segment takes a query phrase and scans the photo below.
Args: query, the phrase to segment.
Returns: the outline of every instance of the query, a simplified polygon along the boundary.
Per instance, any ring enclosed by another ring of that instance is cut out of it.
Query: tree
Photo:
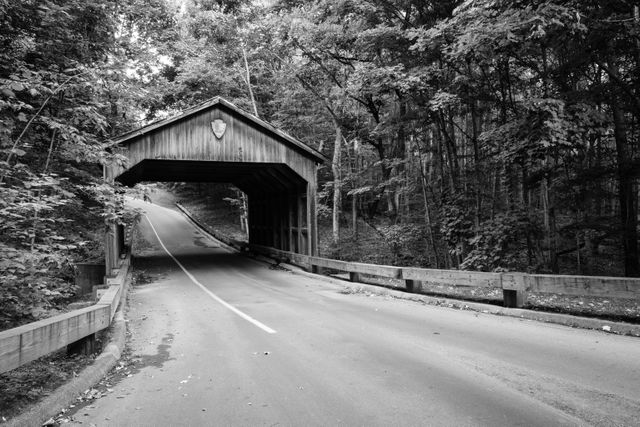
[[[132,64],[129,53],[137,48],[127,36],[135,32],[142,40],[147,33],[140,18],[161,5],[141,7],[133,2],[122,5],[111,0],[73,1],[28,1],[0,4],[3,29],[0,40],[0,250],[2,254],[0,288],[2,305],[0,323],[9,325],[37,315],[57,301],[73,295],[72,260],[90,256],[99,245],[92,241],[91,234],[102,231],[99,218],[110,221],[123,214],[122,205],[115,195],[117,190],[101,183],[101,163],[122,160],[106,150],[105,140],[111,133],[132,125],[118,112],[118,105],[110,102],[116,93],[123,94],[136,83],[126,77],[127,68]],[[131,25],[134,11],[138,24]]]

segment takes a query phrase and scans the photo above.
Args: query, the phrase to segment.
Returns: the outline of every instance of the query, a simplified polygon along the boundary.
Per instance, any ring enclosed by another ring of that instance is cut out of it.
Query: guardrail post
[[[504,306],[510,308],[521,308],[525,305],[527,296],[527,289],[528,275],[521,273],[501,273],[501,279],[503,291],[503,298]]]
[[[361,277],[360,273],[350,272],[349,273],[349,280],[352,282],[361,282]]]
[[[73,354],[90,355],[96,352],[96,339],[95,332],[75,342],[71,343],[67,345],[67,354]]]
[[[324,272],[324,268],[316,265],[311,264],[311,272],[315,274],[323,274]]]
[[[405,279],[405,287],[407,291],[407,292],[414,293],[419,293],[421,289],[421,281],[417,280],[409,279]]]
[[[74,266],[76,267],[75,278],[75,284],[79,289],[78,291],[79,295],[83,295],[91,293],[93,289],[93,285],[105,282],[104,281],[104,277],[106,274],[106,269],[105,264],[91,263],[78,263]]]
[[[122,258],[122,255],[126,253],[125,244],[125,228],[123,224],[117,224],[116,227],[116,240],[117,254],[119,258]]]

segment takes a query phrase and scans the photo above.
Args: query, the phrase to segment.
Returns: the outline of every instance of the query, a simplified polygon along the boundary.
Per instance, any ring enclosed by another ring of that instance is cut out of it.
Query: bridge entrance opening
[[[307,255],[317,255],[317,220],[316,216],[317,166],[327,159],[319,152],[221,98],[215,98],[174,117],[156,122],[122,136],[114,142],[113,149],[128,159],[124,164],[105,165],[105,178],[110,181],[118,181],[128,186],[147,181],[176,182],[231,183],[248,196],[248,226],[249,244],[265,246]],[[116,261],[111,258],[118,253],[122,240],[116,227],[107,236],[107,268]]]

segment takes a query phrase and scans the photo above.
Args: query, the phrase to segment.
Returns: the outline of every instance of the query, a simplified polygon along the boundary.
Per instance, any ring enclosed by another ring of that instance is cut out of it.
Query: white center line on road
[[[145,216],[160,244],[166,253],[170,256],[189,278],[196,285],[213,299],[236,314],[269,334],[275,334],[276,331],[234,307],[216,295],[199,282],[176,258],[165,246],[152,223],[146,214]]]

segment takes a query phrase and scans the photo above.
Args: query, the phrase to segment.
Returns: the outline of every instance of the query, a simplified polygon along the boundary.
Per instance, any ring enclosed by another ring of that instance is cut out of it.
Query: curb
[[[64,408],[72,404],[79,395],[99,382],[116,364],[120,357],[125,346],[126,330],[126,324],[124,316],[124,307],[131,280],[131,273],[126,280],[119,307],[109,328],[110,339],[99,356],[98,355],[92,364],[84,368],[77,376],[67,383],[56,389],[48,396],[25,412],[9,420],[2,426],[13,427],[20,427],[27,426],[39,427],[50,418],[54,417]]]
[[[404,292],[370,284],[352,282],[328,276],[320,275],[308,272],[297,266],[282,262],[285,267],[293,273],[320,280],[358,291],[364,290],[369,293],[436,306],[440,306],[489,314],[562,325],[575,328],[598,330],[604,333],[610,333],[629,336],[640,337],[640,325],[577,316],[566,314],[537,311],[515,308],[498,307],[494,305],[462,300],[458,300]],[[176,203],[180,211],[196,226],[219,242],[221,240],[210,232],[206,226],[202,224],[184,207]],[[271,259],[260,255],[252,256],[247,253],[241,252],[257,262],[270,264]],[[237,252],[236,248],[229,248]]]

